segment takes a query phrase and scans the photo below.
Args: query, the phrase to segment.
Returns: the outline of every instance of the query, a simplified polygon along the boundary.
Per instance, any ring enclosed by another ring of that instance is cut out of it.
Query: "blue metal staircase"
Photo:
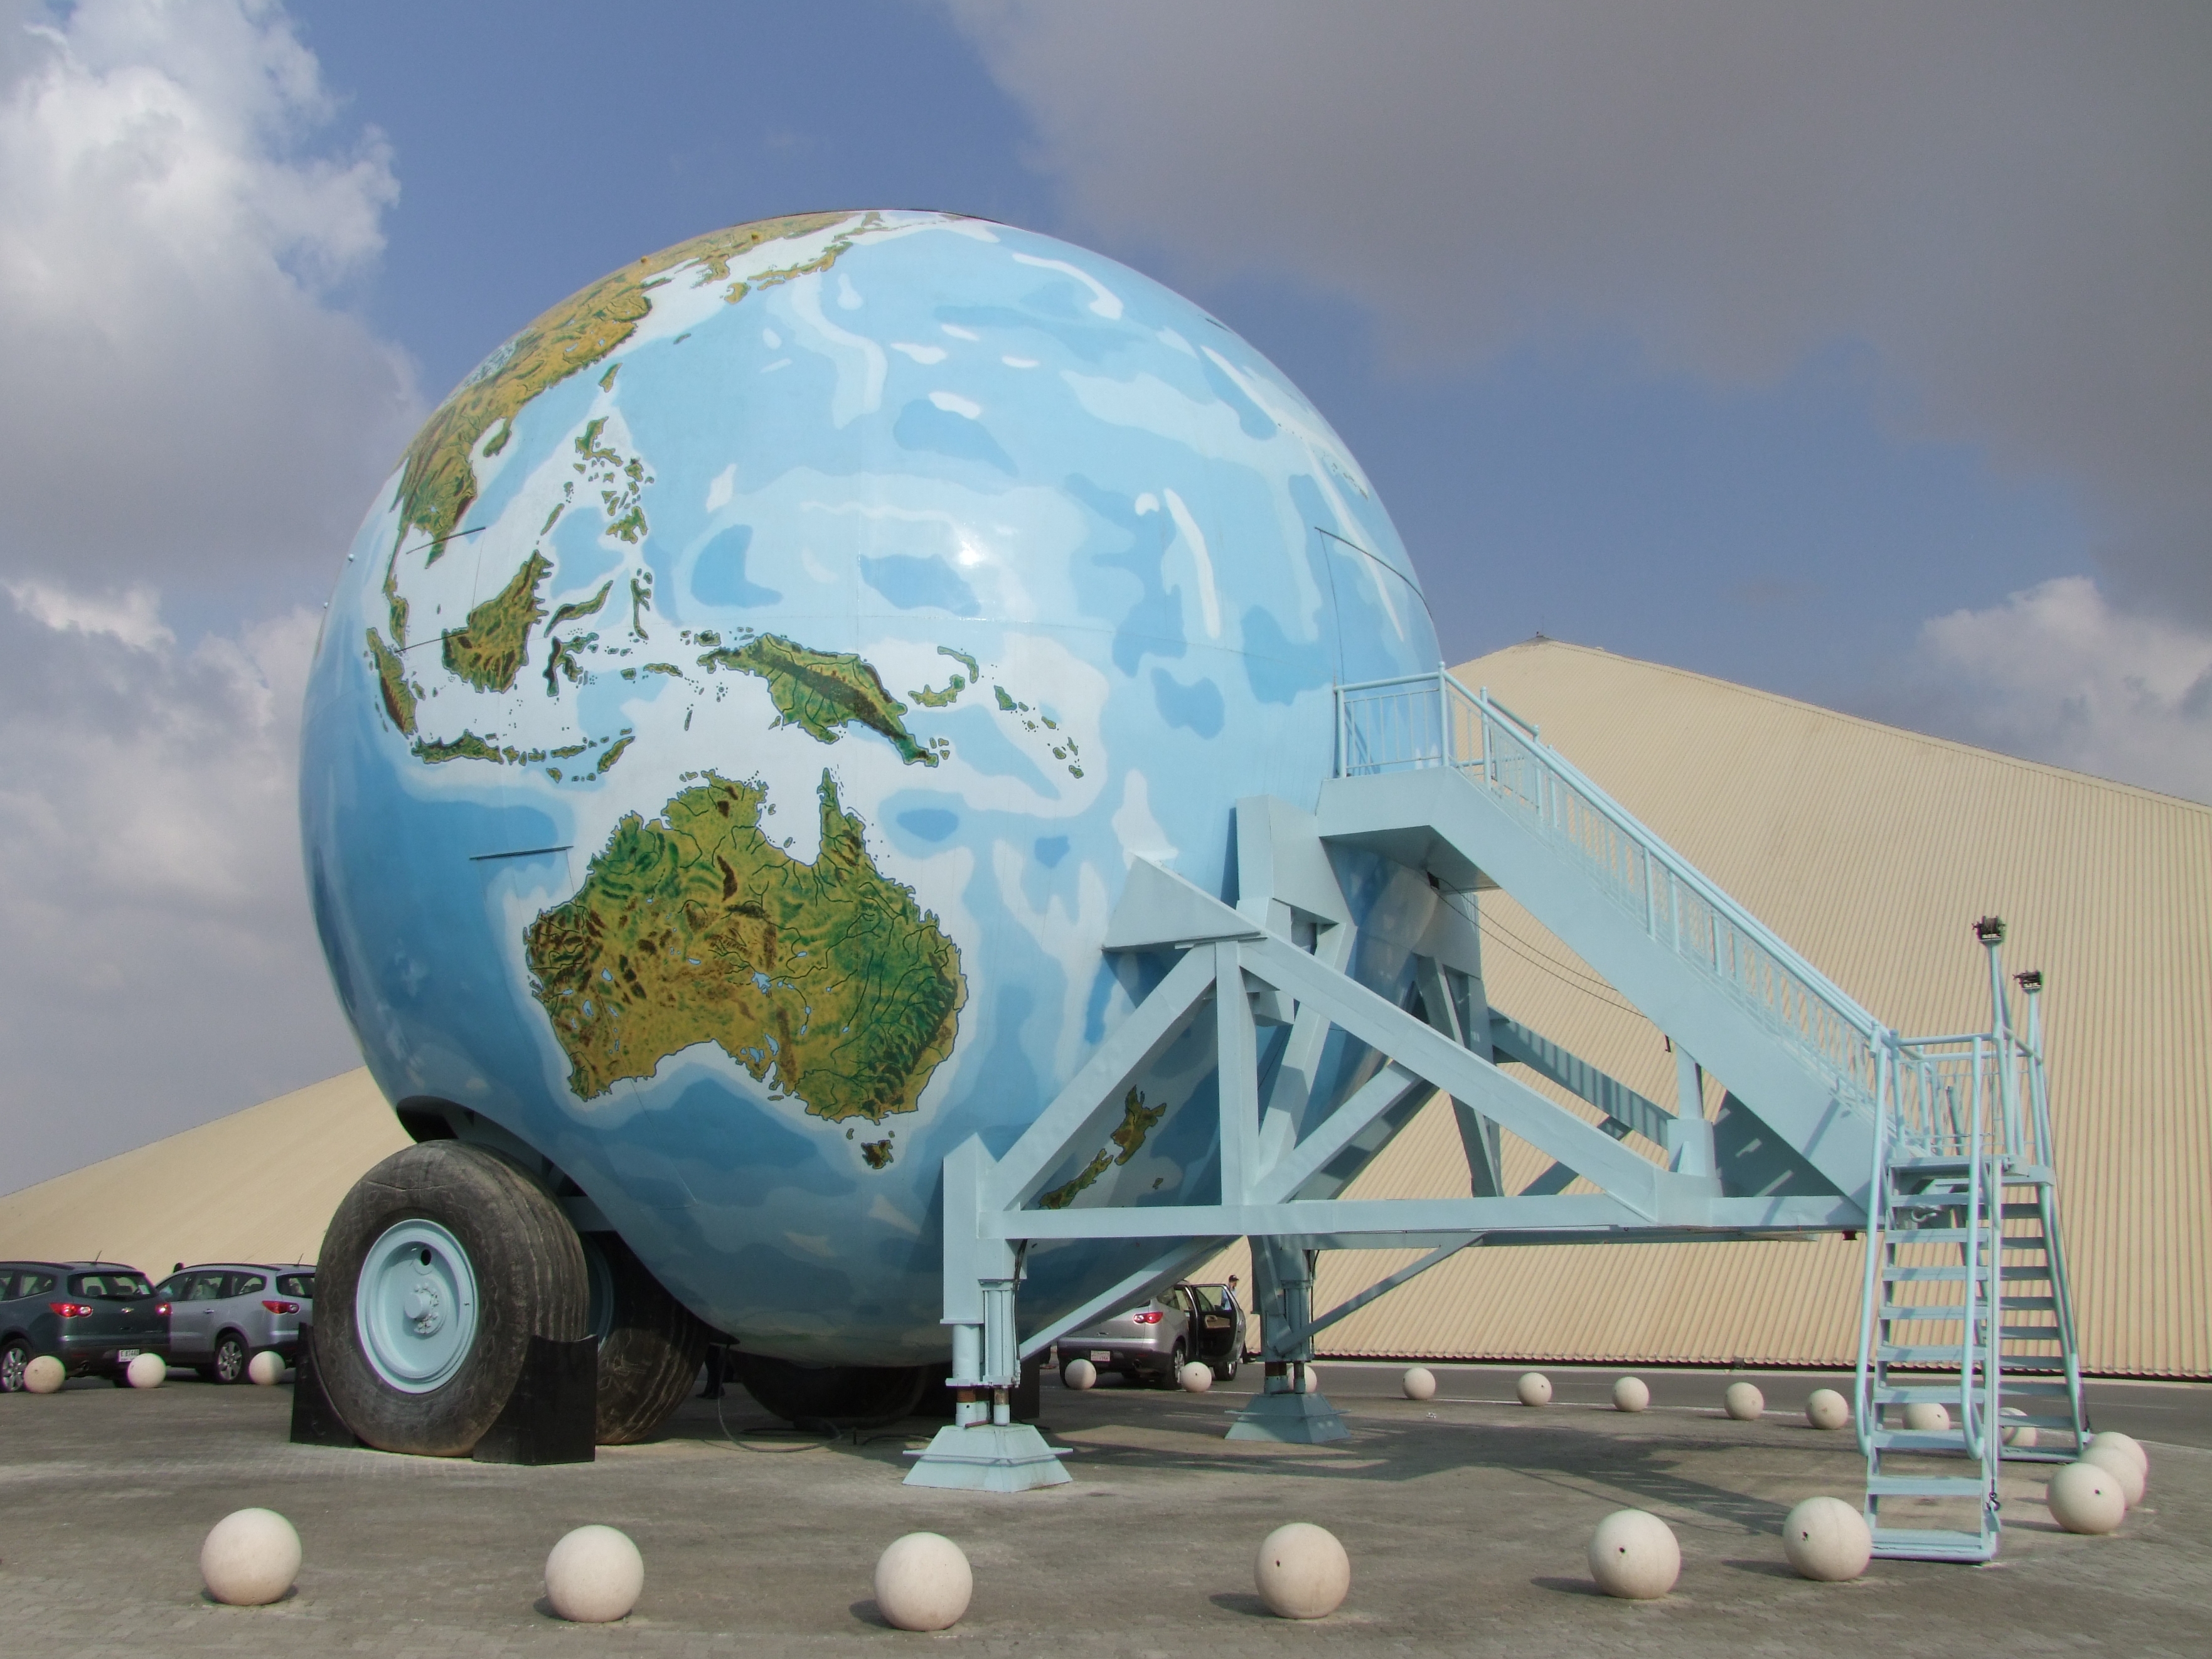
[[[2029,1008],[2027,1039],[2014,1037],[2001,960],[2003,923],[1984,917],[1976,930],[1989,955],[1993,1018],[1990,1032],[1896,1042],[1882,1091],[1877,1200],[1869,1229],[1865,1295],[1855,1416],[1869,1468],[1865,1509],[1879,1555],[1986,1561],[1997,1549],[2002,1461],[2071,1461],[2088,1440],[2071,1300],[2058,1227],[2047,1094],[2041,1051],[2039,974],[2020,975]],[[1962,1455],[1979,1468],[1972,1476],[1930,1468],[1923,1458]],[[1915,1427],[1908,1413],[1939,1404],[1951,1414],[1948,1425]]]
[[[1956,1037],[1900,1039],[1542,741],[1539,728],[1441,670],[1435,675],[1344,687],[1340,694],[1337,779],[1325,787],[1319,817],[1323,839],[1365,847],[1470,888],[1503,887],[1656,1024],[1685,1056],[1686,1081],[1672,1127],[1676,1163],[1709,1127],[1689,1123],[1695,1065],[1726,1079],[1729,1106],[1747,1109],[1797,1156],[1754,1190],[1807,1192],[1816,1181],[1863,1206],[1868,1249],[1856,1415],[1868,1465],[1866,1510],[1879,1555],[1983,1561],[1996,1550],[2000,1461],[2072,1458],[2087,1439],[2071,1301],[2060,1240],[2036,974],[2020,976],[2028,1006],[2027,1038],[2017,1037],[2000,958],[2002,921],[1976,924],[1990,957],[1991,1029]],[[1906,1428],[1899,1419],[1914,1406],[1942,1405],[1951,1419],[1942,1429]],[[1717,1166],[1724,1194],[1743,1191],[1723,1149]],[[1545,1069],[1540,1054],[1499,1042],[1500,1054]]]
[[[1887,1030],[1881,1023],[1548,745],[1535,727],[1440,669],[1434,675],[1345,687],[1340,695],[1338,776],[1323,788],[1318,817],[1323,840],[1364,847],[1436,874],[1446,885],[1502,887],[1666,1033],[1678,1052],[1715,1075],[1800,1158],[1825,1191],[1866,1201]],[[1770,1190],[1812,1190],[1803,1179]],[[1681,1114],[1689,1138],[1700,1132]]]
[[[1221,897],[1145,859],[1133,862],[1101,949],[1146,960],[1146,991],[1009,1147],[995,1152],[971,1136],[945,1159],[943,1273],[957,1419],[917,1461],[911,1484],[1014,1491],[1066,1478],[1042,1439],[1007,1416],[1020,1362],[1238,1236],[1253,1240],[1256,1301],[1267,1308],[1265,1391],[1233,1433],[1310,1443],[1343,1432],[1326,1402],[1301,1386],[1317,1331],[1462,1249],[1516,1243],[1765,1237],[1863,1230],[1868,1241],[1856,1407],[1879,1554],[1985,1560],[1997,1546],[1997,1478],[2002,1457],[2069,1455],[2086,1433],[2057,1203],[2035,976],[2027,975],[2028,1033],[2016,1036],[1997,951],[2002,924],[1987,920],[1992,1028],[1959,1038],[1900,1039],[1542,741],[1538,728],[1442,672],[1338,689],[1337,761],[1313,808],[1266,797],[1237,802],[1236,896]],[[1678,1065],[1674,1107],[1648,1098],[1487,1001],[1478,924],[1481,893],[1502,888],[1667,1036]],[[1212,1074],[1217,1164],[1188,1194],[1117,1195],[1102,1187],[1057,1205],[1041,1196],[1093,1157],[1129,1090],[1171,1050],[1188,1075]],[[1431,891],[1395,924],[1414,928],[1413,988],[1395,1002],[1349,974],[1360,931],[1327,849],[1357,847],[1427,878]],[[1466,1194],[1401,1200],[1348,1197],[1358,1172],[1437,1095],[1450,1099],[1468,1170]],[[1016,1302],[1030,1249],[1069,1240],[1151,1241],[1125,1279],[1080,1303],[1021,1317]],[[1337,1309],[1312,1308],[1314,1256],[1322,1249],[1426,1250]],[[1553,1160],[1534,1181],[1506,1191],[1502,1132]],[[1943,1404],[1948,1425],[1911,1428],[1894,1419],[1913,1405]],[[1514,1066],[1577,1097],[1598,1120],[1523,1082]],[[1323,1063],[1340,1037],[1364,1058],[1341,1073]],[[1723,1082],[1718,1113],[1707,1111],[1706,1069]]]

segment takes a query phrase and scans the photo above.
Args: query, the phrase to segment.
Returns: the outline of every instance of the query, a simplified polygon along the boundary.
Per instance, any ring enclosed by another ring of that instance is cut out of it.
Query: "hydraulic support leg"
[[[1308,1369],[1312,1361],[1312,1284],[1316,1254],[1297,1237],[1258,1237],[1252,1240],[1257,1304],[1261,1314],[1265,1380],[1261,1392],[1234,1419],[1226,1438],[1316,1444],[1349,1438],[1349,1431],[1324,1395],[1307,1391]]]

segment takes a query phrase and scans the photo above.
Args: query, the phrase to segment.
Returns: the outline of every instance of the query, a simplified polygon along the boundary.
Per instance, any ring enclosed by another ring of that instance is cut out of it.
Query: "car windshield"
[[[71,1280],[71,1294],[95,1300],[127,1300],[151,1296],[151,1287],[144,1276],[125,1272],[80,1274]]]
[[[311,1273],[281,1274],[277,1279],[277,1290],[280,1296],[313,1299],[314,1276]]]

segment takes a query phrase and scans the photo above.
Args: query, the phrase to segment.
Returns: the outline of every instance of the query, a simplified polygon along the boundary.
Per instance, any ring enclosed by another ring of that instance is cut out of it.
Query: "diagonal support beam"
[[[1255,1202],[1269,1203],[1293,1196],[1373,1121],[1404,1101],[1408,1093],[1431,1088],[1422,1079],[1395,1062],[1390,1062],[1326,1119],[1263,1178],[1254,1195]]]
[[[1096,1116],[1107,1110],[1133,1078],[1149,1066],[1182,1034],[1213,983],[1214,957],[1210,948],[1189,950],[1166,977],[1107,1038],[989,1173],[984,1201],[995,1207],[1018,1207],[1031,1201],[1068,1147]]]
[[[1376,1281],[1373,1285],[1279,1338],[1279,1346],[1286,1352],[1434,1267],[1480,1241],[1483,1235],[1473,1233],[1463,1239],[1438,1247],[1427,1255]]]
[[[1164,1278],[1176,1276],[1199,1264],[1231,1242],[1225,1237],[1180,1243],[1171,1250],[1021,1340],[1019,1352],[1024,1361],[1043,1351],[1068,1331],[1081,1328],[1105,1316]]]
[[[1496,1051],[1504,1059],[1522,1064],[1605,1113],[1609,1119],[1662,1147],[1671,1146],[1674,1115],[1536,1031],[1493,1008],[1491,1012],[1491,1037]]]
[[[1246,970],[1300,998],[1321,1000],[1337,1025],[1431,1084],[1471,1105],[1541,1152],[1577,1170],[1632,1209],[1655,1219],[1674,1197],[1698,1203],[1717,1192],[1676,1187],[1656,1166],[1354,981],[1329,974],[1301,951],[1268,938],[1243,946]]]

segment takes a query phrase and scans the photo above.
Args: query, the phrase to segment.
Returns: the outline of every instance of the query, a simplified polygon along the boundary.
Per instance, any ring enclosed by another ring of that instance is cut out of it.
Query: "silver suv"
[[[1060,1363],[1078,1358],[1090,1359],[1101,1371],[1114,1370],[1127,1380],[1173,1387],[1183,1365],[1195,1359],[1209,1364],[1217,1381],[1233,1381],[1245,1350],[1246,1317],[1231,1285],[1183,1283],[1163,1290],[1149,1301],[1058,1340]]]
[[[244,1381],[253,1354],[275,1350],[288,1366],[295,1364],[301,1322],[312,1318],[314,1271],[313,1266],[218,1263],[178,1269],[160,1286],[157,1294],[169,1307],[168,1357],[173,1364],[195,1367],[207,1380],[227,1384]]]

